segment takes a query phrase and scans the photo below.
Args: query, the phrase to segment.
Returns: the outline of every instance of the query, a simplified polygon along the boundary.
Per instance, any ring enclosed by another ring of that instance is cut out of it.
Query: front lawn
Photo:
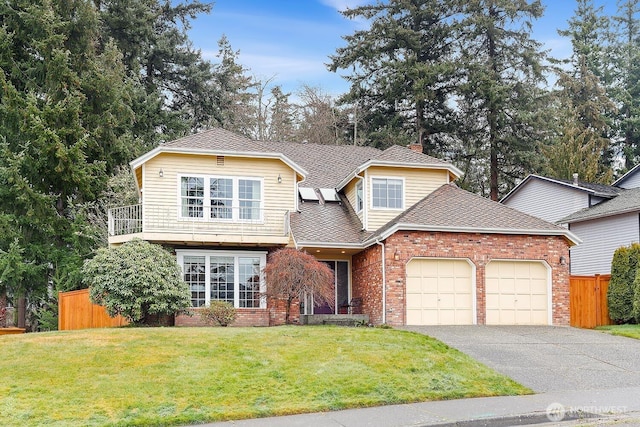
[[[170,425],[318,411],[429,400],[530,393],[529,390],[440,342],[413,332],[372,328],[308,327],[289,326],[266,328],[138,328],[104,329],[0,336],[0,417],[3,425]]]
[[[606,326],[602,326],[597,328],[597,329],[606,331],[614,335],[623,336],[638,339],[640,339],[640,325],[610,325]]]

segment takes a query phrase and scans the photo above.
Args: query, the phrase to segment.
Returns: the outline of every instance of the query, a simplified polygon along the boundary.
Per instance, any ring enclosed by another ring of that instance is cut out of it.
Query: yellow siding
[[[357,178],[354,179],[345,186],[344,191],[345,195],[347,199],[354,211],[356,211],[356,190],[355,192],[356,183],[361,180]],[[363,222],[363,214],[364,210],[357,214],[361,222]]]
[[[444,184],[448,183],[448,172],[445,170],[423,169],[390,167],[384,167],[377,166],[367,169],[366,201],[368,230],[376,230],[400,214],[403,210],[394,210],[372,209],[371,179],[375,177],[400,178],[404,178],[404,210],[408,209],[413,205]]]
[[[163,153],[146,162],[144,166],[144,212],[145,224],[163,223],[163,230],[150,230],[145,227],[146,231],[184,231],[185,226],[184,221],[178,221],[178,208],[180,201],[180,175],[214,175],[234,177],[254,177],[263,179],[263,186],[265,217],[264,229],[281,229],[284,236],[284,214],[295,209],[294,186],[295,175],[289,166],[276,159],[241,158],[225,156],[223,165],[219,165],[216,156]],[[198,230],[211,232],[212,222],[202,221],[195,224],[194,233],[198,234]],[[214,226],[219,228],[226,226],[218,222]],[[191,240],[202,241],[202,236],[195,237]],[[229,227],[238,227],[237,223],[229,223]],[[255,226],[251,233],[255,234],[259,226]],[[278,175],[282,176],[282,182],[278,183]],[[159,209],[164,206],[171,210]],[[162,177],[159,176],[162,169]]]

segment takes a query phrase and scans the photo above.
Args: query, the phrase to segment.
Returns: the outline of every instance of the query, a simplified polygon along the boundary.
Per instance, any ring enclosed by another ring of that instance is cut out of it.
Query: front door
[[[313,304],[313,314],[338,314],[342,312],[341,307],[344,308],[348,307],[349,301],[349,265],[347,261],[320,261],[327,265],[334,273],[334,295],[335,295],[332,308],[329,304]]]

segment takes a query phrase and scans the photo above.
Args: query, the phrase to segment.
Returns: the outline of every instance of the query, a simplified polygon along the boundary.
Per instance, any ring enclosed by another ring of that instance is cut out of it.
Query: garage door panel
[[[422,283],[419,277],[407,277],[406,285],[407,287],[406,292],[407,290],[407,294],[412,293],[410,294],[417,293],[421,293],[422,289]]]
[[[422,310],[420,309],[407,309],[407,323],[413,325],[422,324]]]
[[[472,299],[471,295],[466,295],[456,294],[455,299],[455,307],[460,308],[472,309],[473,302]]]
[[[529,295],[522,295],[522,294],[517,296],[515,307],[518,310],[531,310],[531,296]]]
[[[406,301],[407,313],[406,322],[411,325],[464,324],[474,324],[475,314],[473,310],[472,277],[472,267],[467,261],[454,259],[413,259],[407,265],[407,286]]]
[[[530,284],[530,290],[532,294],[542,295],[546,295],[547,293],[547,284],[546,280],[532,280]]]
[[[498,292],[503,293],[509,293],[513,294],[515,292],[516,288],[516,283],[515,279],[504,279],[502,280],[498,280],[497,284],[498,286]]]
[[[549,319],[548,294],[548,278],[547,267],[541,261],[491,261],[486,268],[486,324],[548,324]]]

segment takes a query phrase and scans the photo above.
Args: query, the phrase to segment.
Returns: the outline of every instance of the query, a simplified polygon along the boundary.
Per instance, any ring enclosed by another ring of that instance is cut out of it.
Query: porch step
[[[301,315],[300,320],[303,325],[329,325],[352,326],[357,326],[369,324],[369,316],[362,314],[350,314],[352,315],[344,314],[335,315],[327,314],[319,314],[315,315]]]

